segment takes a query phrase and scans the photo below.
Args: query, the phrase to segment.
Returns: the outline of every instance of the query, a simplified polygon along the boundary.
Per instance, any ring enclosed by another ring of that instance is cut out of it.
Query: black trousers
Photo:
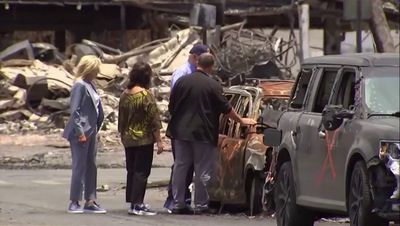
[[[126,165],[127,174],[126,193],[126,202],[136,205],[143,204],[147,184],[147,180],[150,175],[153,157],[154,145],[153,144],[149,145],[133,147],[125,147]]]

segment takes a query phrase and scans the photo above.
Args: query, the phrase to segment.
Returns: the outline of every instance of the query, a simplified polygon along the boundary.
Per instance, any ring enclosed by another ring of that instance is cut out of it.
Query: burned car
[[[223,205],[228,204],[247,204],[251,215],[258,213],[262,211],[262,205],[261,200],[263,185],[270,160],[270,155],[272,148],[267,151],[267,147],[263,143],[263,135],[255,132],[251,131],[230,119],[226,116],[222,115],[220,119],[218,150],[218,164],[214,179],[208,187],[211,202],[217,202]],[[261,80],[257,79],[255,84],[244,86],[233,86],[224,90],[224,94],[241,117],[258,118],[264,108],[282,109],[282,107],[286,106],[290,91],[294,81],[290,80]]]
[[[276,159],[275,176],[273,190],[277,222],[279,226],[313,225],[316,218],[327,215],[350,215],[350,226],[375,226],[388,225],[390,221],[400,222],[399,168],[400,156],[400,97],[399,54],[352,54],[349,55],[328,56],[306,59],[298,76],[290,97],[288,109],[280,114],[275,129],[269,128],[264,131],[265,145],[273,146]],[[269,113],[267,109],[264,113],[266,124]]]

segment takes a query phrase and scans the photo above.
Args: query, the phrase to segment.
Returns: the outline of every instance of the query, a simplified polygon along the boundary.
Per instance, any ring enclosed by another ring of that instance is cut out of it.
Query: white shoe
[[[153,216],[157,214],[157,213],[151,210],[147,207],[148,206],[143,204],[141,205],[134,205],[134,207],[129,209],[128,212],[128,214],[132,215],[147,216]]]

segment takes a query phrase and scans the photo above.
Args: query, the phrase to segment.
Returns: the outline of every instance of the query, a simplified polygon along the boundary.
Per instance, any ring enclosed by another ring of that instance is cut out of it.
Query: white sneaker
[[[147,205],[141,204],[143,205],[134,205],[134,207],[129,209],[128,212],[128,214],[132,215],[147,216],[152,216],[157,214],[157,213],[149,209]]]

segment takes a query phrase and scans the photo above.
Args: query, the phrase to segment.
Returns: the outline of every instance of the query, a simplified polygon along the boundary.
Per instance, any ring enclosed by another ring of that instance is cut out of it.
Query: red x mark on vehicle
[[[336,135],[339,130],[336,130],[330,133],[327,130],[326,133],[325,140],[327,148],[327,153],[319,173],[316,179],[317,185],[319,186],[322,181],[323,178],[326,171],[327,165],[329,163],[330,170],[332,178],[335,179],[336,177],[336,171],[335,169],[332,155],[333,149],[335,142]]]

